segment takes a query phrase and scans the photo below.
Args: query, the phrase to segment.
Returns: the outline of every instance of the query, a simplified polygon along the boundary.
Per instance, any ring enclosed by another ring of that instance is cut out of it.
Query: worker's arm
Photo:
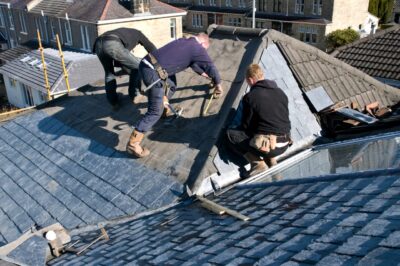
[[[144,34],[140,32],[139,35],[139,40],[138,42],[145,48],[148,53],[150,53],[156,50],[157,48],[155,46]]]
[[[249,126],[251,122],[253,115],[253,110],[251,107],[248,97],[245,95],[242,102],[243,104],[242,118],[241,125],[245,130],[249,129]]]

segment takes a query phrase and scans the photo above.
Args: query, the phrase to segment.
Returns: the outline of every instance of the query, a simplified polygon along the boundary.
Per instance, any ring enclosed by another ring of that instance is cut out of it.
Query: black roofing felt
[[[383,171],[371,175],[356,174],[344,176],[338,175],[333,179],[323,180],[299,181],[290,183],[262,184],[234,188],[214,198],[218,204],[230,208],[250,217],[251,221],[245,222],[227,215],[219,216],[201,207],[196,203],[186,207],[177,207],[164,212],[123,224],[119,224],[106,228],[111,240],[97,243],[85,254],[79,257],[73,254],[67,254],[50,262],[50,265],[83,265],[87,264],[122,265],[128,264],[159,265],[163,264],[182,265],[252,265],[257,263],[261,265],[353,265],[396,265],[400,258],[398,250],[400,233],[400,174],[399,170]],[[98,231],[76,235],[73,240],[81,240],[83,245],[98,236]]]
[[[384,31],[362,39],[353,43],[340,48],[332,54],[335,57],[362,71],[371,76],[388,79],[391,79],[400,81],[400,68],[399,64],[400,60],[400,26],[394,26]]]

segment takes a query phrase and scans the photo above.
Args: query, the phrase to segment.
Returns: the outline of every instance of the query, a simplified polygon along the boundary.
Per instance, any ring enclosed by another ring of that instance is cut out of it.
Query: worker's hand
[[[200,75],[208,79],[212,79],[208,76],[208,74],[204,72]]]
[[[214,89],[214,90],[213,94],[215,99],[217,99],[222,96],[223,92],[223,89],[221,84],[217,84]]]

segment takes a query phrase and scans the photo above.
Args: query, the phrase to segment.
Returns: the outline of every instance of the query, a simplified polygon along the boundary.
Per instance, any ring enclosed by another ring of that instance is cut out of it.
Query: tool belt
[[[251,146],[259,151],[264,153],[268,153],[276,149],[277,148],[281,148],[286,146],[289,145],[289,146],[293,144],[293,142],[290,136],[285,134],[285,135],[263,134],[255,134],[251,140],[250,141],[250,146]]]
[[[153,66],[162,82],[163,82],[164,94],[166,96],[168,96],[169,90],[169,85],[167,81],[167,80],[169,76],[166,70],[162,68],[155,57],[150,53],[148,55],[150,59],[150,62]]]

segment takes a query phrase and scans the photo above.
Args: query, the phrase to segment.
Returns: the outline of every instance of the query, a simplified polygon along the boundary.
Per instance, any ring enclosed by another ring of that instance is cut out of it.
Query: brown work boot
[[[134,130],[131,135],[127,145],[126,150],[128,153],[136,156],[140,158],[148,156],[150,153],[151,152],[147,149],[141,146],[140,144],[144,137],[144,134],[136,130]]]
[[[268,166],[270,168],[273,166],[277,165],[277,161],[275,157],[271,158],[264,158],[264,161]]]
[[[267,170],[269,168],[268,167],[264,161],[263,159],[262,159],[258,156],[250,152],[246,152],[248,153],[244,154],[244,158],[249,162],[251,167],[249,171],[248,171],[244,174],[244,178],[247,178],[258,174]]]

